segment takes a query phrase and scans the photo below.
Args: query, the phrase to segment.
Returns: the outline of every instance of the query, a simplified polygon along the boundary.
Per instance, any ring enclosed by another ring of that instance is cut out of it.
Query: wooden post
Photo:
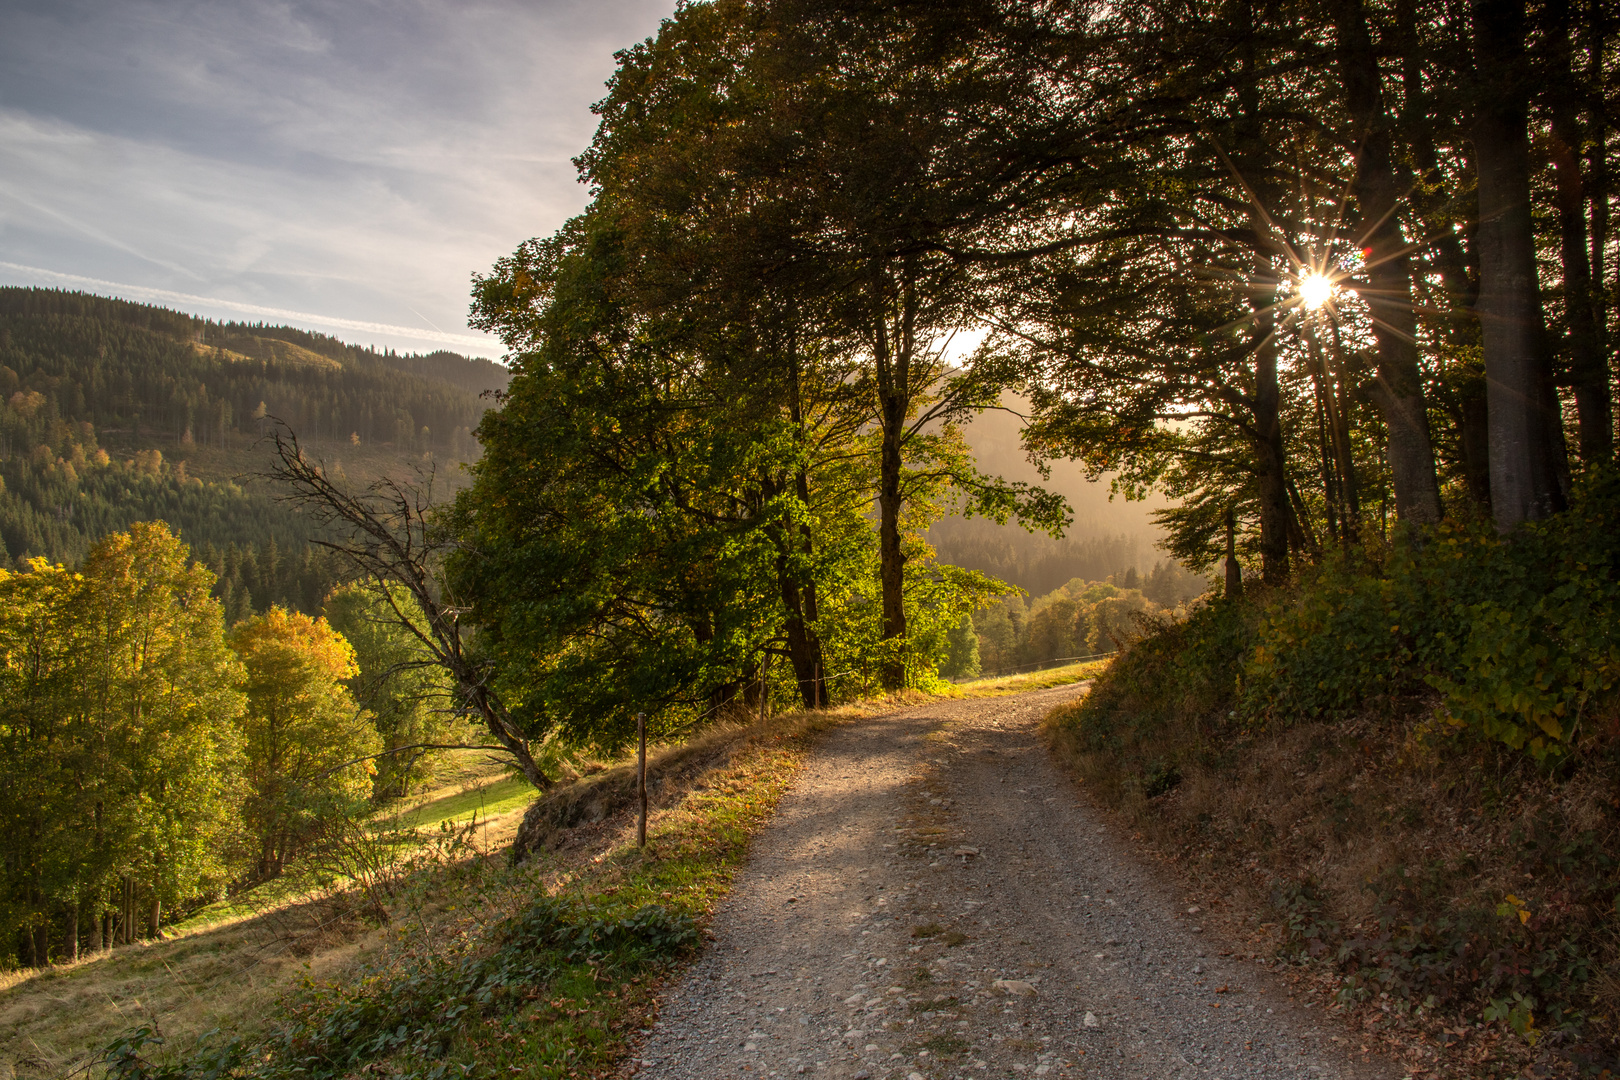
[[[765,721],[767,713],[767,683],[766,678],[771,656],[767,652],[761,664],[760,687],[760,701],[759,718],[761,725]]]
[[[645,713],[638,713],[637,718],[639,747],[638,760],[638,795],[640,808],[638,826],[638,847],[645,847],[648,812],[648,802],[646,778],[646,720]]]

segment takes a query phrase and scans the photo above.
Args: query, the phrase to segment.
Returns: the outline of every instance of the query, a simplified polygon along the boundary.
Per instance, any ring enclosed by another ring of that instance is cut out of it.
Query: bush
[[[1240,690],[1239,673],[1252,648],[1259,615],[1247,604],[1218,599],[1196,608],[1186,619],[1178,621],[1165,617],[1143,617],[1144,635],[1096,681],[1090,694],[1068,707],[1067,718],[1073,722],[1083,747],[1088,750],[1115,750],[1155,742],[1165,729],[1221,727]]]
[[[1585,734],[1613,734],[1616,678],[1620,675],[1620,535],[1611,524],[1620,518],[1620,477],[1605,470],[1582,480],[1569,512],[1522,528],[1506,540],[1479,523],[1447,523],[1432,531],[1402,534],[1379,563],[1358,551],[1332,558],[1297,589],[1270,602],[1243,673],[1242,714],[1255,723],[1343,717],[1377,701],[1433,688],[1443,696],[1438,718],[1542,758],[1563,755]]]

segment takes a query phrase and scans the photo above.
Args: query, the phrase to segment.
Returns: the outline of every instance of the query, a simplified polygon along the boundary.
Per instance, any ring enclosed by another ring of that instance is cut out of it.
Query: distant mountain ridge
[[[252,477],[266,466],[262,438],[272,419],[284,420],[337,474],[357,482],[428,466],[454,486],[463,463],[480,453],[472,432],[510,376],[501,364],[444,351],[413,355],[352,345],[333,337],[291,327],[209,320],[165,308],[78,292],[33,288],[0,288],[0,565],[20,568],[31,556],[75,563],[95,539],[137,520],[163,518],[228,580],[242,564],[241,596],[233,616],[275,600],[307,608],[319,599],[326,573],[311,568],[304,548],[309,526]]]
[[[430,448],[458,455],[488,403],[478,399],[486,391],[504,389],[510,377],[504,367],[491,361],[442,351],[424,355],[395,353],[350,345],[330,336],[289,327],[207,320],[163,308],[82,293],[36,288],[0,288],[0,390],[8,397],[20,389],[38,391],[65,420],[94,422],[102,431],[127,430],[131,438],[168,436],[178,443],[191,435],[210,447],[227,448],[230,434],[258,437],[263,408],[310,440],[380,442],[419,452]]]

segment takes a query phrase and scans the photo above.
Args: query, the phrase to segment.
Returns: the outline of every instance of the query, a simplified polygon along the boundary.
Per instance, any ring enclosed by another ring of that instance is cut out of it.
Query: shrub
[[[1579,484],[1571,511],[1501,538],[1482,523],[1447,523],[1431,531],[1401,534],[1380,563],[1357,551],[1331,559],[1298,588],[1269,602],[1244,670],[1241,712],[1253,722],[1277,722],[1346,716],[1378,700],[1432,688],[1442,695],[1439,718],[1543,759],[1563,754],[1585,733],[1612,734],[1617,679],[1620,675],[1620,534],[1611,525],[1620,518],[1620,477],[1599,471]]]
[[[1115,749],[1150,742],[1168,727],[1220,725],[1240,690],[1239,673],[1252,648],[1258,613],[1242,603],[1217,599],[1195,609],[1185,620],[1144,616],[1143,629],[1147,635],[1133,644],[1094,684],[1091,694],[1069,707],[1068,719],[1074,723],[1082,744],[1088,750]]]

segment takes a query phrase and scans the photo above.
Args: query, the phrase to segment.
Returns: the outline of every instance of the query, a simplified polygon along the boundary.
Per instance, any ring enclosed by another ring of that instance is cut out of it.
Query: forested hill
[[[20,390],[43,394],[43,410],[69,422],[91,422],[104,434],[229,448],[233,437],[257,438],[265,411],[288,422],[307,440],[378,442],[404,449],[462,452],[485,406],[478,394],[506,386],[507,372],[499,364],[446,352],[405,356],[351,346],[330,337],[288,327],[213,322],[164,309],[84,294],[40,289],[0,288],[0,386],[8,398]]]
[[[81,293],[5,287],[0,298],[0,563],[16,568],[31,556],[76,563],[96,538],[140,520],[166,519],[223,578],[222,593],[237,593],[232,616],[274,600],[307,609],[330,578],[305,551],[305,524],[249,478],[262,467],[263,451],[255,449],[272,418],[282,419],[335,468],[356,481],[426,463],[452,484],[459,475],[458,463],[478,455],[471,433],[490,404],[482,392],[504,388],[508,375],[500,364],[446,352],[406,356],[350,345],[331,337],[288,327],[211,321],[167,309]]]

